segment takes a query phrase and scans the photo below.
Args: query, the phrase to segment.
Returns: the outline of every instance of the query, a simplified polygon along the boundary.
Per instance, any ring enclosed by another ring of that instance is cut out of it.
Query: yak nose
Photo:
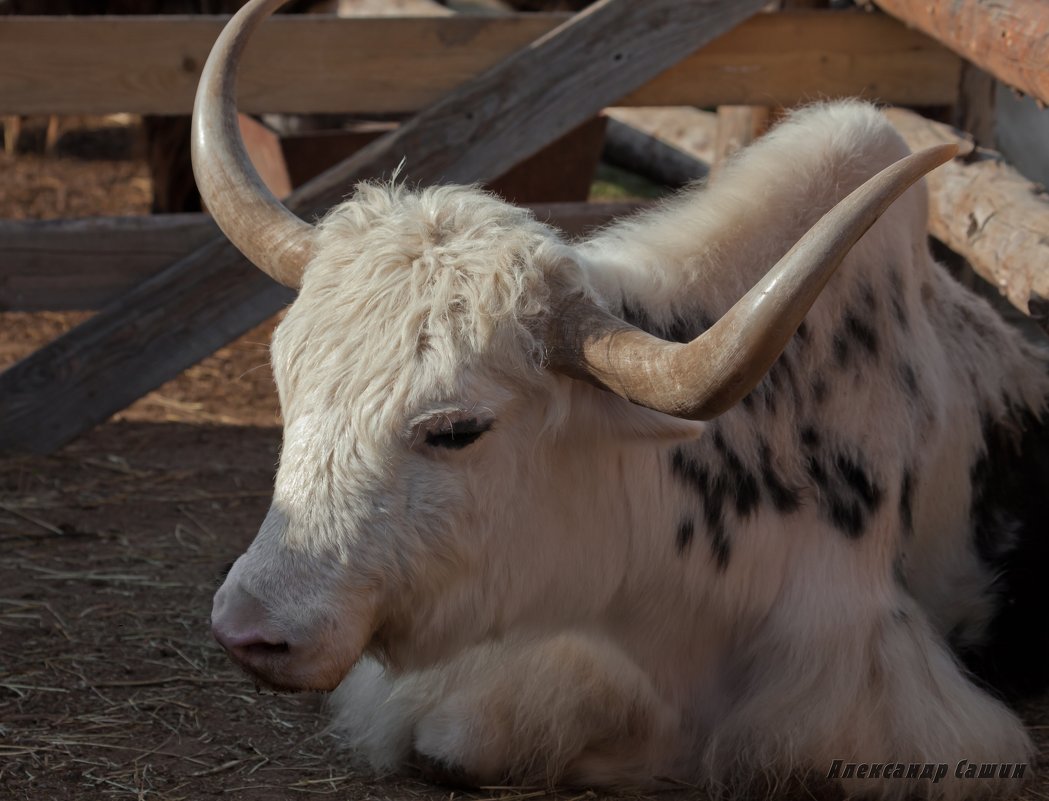
[[[250,663],[253,657],[285,653],[289,650],[288,643],[278,634],[274,632],[265,609],[261,602],[238,585],[227,582],[217,593],[214,600],[211,625],[214,637],[238,662]]]

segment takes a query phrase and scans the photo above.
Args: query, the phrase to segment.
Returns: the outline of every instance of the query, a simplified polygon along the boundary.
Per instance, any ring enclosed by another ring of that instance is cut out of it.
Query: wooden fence
[[[356,20],[277,18],[264,25],[248,54],[241,81],[241,108],[253,112],[325,112],[415,115],[397,129],[291,192],[287,204],[303,216],[318,213],[337,200],[354,180],[389,174],[406,155],[414,181],[489,181],[581,125],[608,105],[788,106],[815,99],[858,95],[895,105],[955,107],[963,100],[965,61],[942,44],[884,14],[849,11],[760,12],[765,0],[645,0],[601,0],[586,13]],[[95,316],[0,375],[0,450],[50,451],[117,411],[277,311],[290,296],[251,266],[199,215],[113,220],[0,223],[0,309],[100,308]],[[9,18],[0,20],[0,114],[129,112],[179,115],[188,111],[201,64],[224,19],[194,18]],[[1005,266],[944,226],[943,237],[1001,285],[1019,308],[1048,291],[1044,261],[1034,268],[1012,253]],[[574,233],[625,209],[581,204],[541,205],[539,213]],[[1049,208],[1033,194],[1024,223],[1049,231]],[[935,3],[881,2],[901,18]],[[1002,1],[966,0],[976,10],[1000,8]],[[958,162],[956,184],[972,174],[973,164]],[[1019,176],[1008,193],[1031,192]],[[950,204],[937,212],[947,220],[959,212]],[[1040,72],[1024,86],[1042,86]]]

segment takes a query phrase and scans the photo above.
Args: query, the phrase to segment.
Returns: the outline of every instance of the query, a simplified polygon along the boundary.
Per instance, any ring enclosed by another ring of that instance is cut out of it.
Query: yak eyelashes
[[[461,419],[459,420],[442,420],[440,427],[426,433],[425,440],[427,445],[438,448],[455,449],[461,449],[470,445],[491,429],[492,425],[491,421],[482,421],[475,419]]]

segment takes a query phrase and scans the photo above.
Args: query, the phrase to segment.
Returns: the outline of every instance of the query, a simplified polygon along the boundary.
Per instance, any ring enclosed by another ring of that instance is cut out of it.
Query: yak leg
[[[375,662],[358,667],[337,690],[335,727],[379,769],[392,770],[407,762],[422,763],[427,771],[464,784],[481,785],[508,782],[521,784],[634,785],[651,784],[653,776],[663,772],[678,730],[678,717],[657,694],[648,677],[622,652],[606,641],[584,635],[564,634],[540,640],[496,643],[473,647],[443,666],[390,679]]]

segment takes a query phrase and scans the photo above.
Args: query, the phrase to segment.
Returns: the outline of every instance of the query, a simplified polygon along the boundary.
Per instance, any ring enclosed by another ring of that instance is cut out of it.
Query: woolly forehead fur
[[[461,380],[468,369],[479,367],[493,377],[523,381],[538,377],[542,354],[539,328],[549,308],[546,276],[555,270],[568,281],[576,272],[570,251],[551,228],[536,221],[531,214],[473,187],[441,186],[415,191],[393,184],[361,184],[352,198],[333,209],[319,225],[318,252],[305,273],[302,289],[274,339],[273,359],[286,419],[294,417],[300,405],[368,409],[367,428],[397,423],[391,412],[411,413],[417,405],[462,394]]]

